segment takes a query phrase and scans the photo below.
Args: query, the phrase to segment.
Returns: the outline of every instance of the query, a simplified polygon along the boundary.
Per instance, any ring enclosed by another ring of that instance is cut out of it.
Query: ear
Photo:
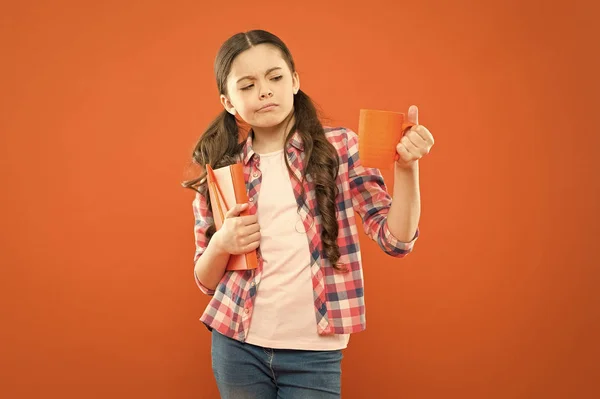
[[[294,95],[299,91],[300,87],[300,80],[298,72],[294,72],[292,76],[293,87],[293,91]]]
[[[230,114],[235,115],[236,113],[235,109],[233,105],[229,99],[224,95],[220,95],[220,99],[221,103],[227,112],[232,113]]]

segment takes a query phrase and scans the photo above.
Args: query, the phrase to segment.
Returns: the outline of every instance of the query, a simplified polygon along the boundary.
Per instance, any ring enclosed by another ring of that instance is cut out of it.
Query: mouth
[[[268,103],[270,104],[266,104],[260,108],[259,108],[257,112],[267,112],[272,110],[276,108],[278,105],[274,103]]]

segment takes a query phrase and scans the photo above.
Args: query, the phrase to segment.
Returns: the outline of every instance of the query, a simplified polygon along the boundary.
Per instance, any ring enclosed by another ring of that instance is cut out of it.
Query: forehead
[[[255,76],[264,74],[269,69],[275,67],[287,68],[287,63],[283,58],[280,50],[272,45],[264,44],[260,44],[240,53],[233,61],[229,77],[235,81],[240,78],[246,76]]]

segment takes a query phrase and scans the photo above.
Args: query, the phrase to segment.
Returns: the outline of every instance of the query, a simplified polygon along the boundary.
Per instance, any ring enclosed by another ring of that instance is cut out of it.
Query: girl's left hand
[[[418,124],[418,107],[413,105],[409,108],[407,117],[408,121],[416,125],[406,132],[400,141],[396,148],[398,158],[396,161],[396,165],[403,168],[408,168],[413,166],[415,162],[430,152],[431,149],[434,144],[434,140],[433,136],[425,126]]]

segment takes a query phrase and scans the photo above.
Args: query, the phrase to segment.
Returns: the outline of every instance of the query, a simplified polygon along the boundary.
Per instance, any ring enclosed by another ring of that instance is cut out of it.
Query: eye
[[[281,80],[280,79],[284,76],[280,75],[278,76],[274,77],[271,79],[275,81]]]
[[[241,88],[241,90],[245,91],[250,89],[255,85],[251,84],[247,86]]]

